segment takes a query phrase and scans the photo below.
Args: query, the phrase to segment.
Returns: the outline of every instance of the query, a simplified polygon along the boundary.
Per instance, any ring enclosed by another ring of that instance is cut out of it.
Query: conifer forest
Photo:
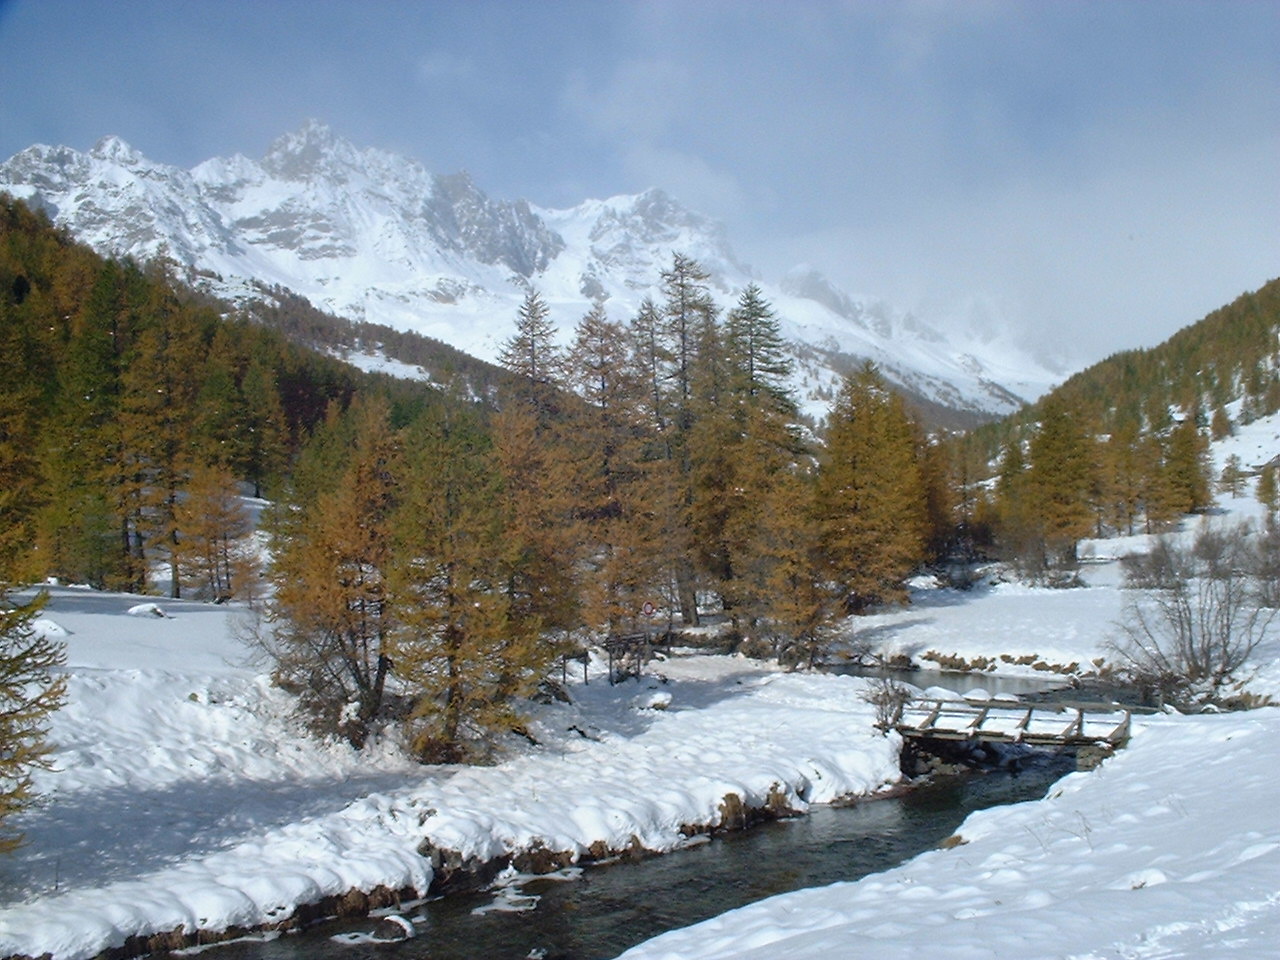
[[[1017,416],[959,435],[925,422],[869,365],[850,371],[823,424],[804,424],[786,384],[792,361],[771,303],[751,284],[721,313],[698,262],[676,253],[637,314],[617,317],[601,302],[580,318],[555,317],[530,286],[501,354],[502,370],[441,366],[430,384],[361,373],[337,359],[318,333],[304,346],[296,332],[315,319],[304,304],[227,306],[192,291],[166,266],[100,258],[15,200],[0,204],[0,562],[5,583],[56,580],[136,593],[249,601],[259,614],[254,640],[272,659],[276,681],[297,693],[315,727],[360,744],[385,719],[406,723],[422,760],[460,760],[482,753],[488,731],[519,729],[519,705],[585,645],[610,635],[691,633],[709,620],[717,643],[796,667],[818,663],[842,620],[875,605],[905,602],[907,579],[927,567],[960,581],[975,557],[1004,557],[1046,582],[1071,575],[1076,540],[1091,533],[1153,531],[1211,502],[1206,439],[1227,428],[1222,402],[1243,384],[1248,415],[1280,407],[1273,330],[1280,311],[1280,283],[1247,295],[1157,349],[1121,354],[1089,369]],[[256,524],[243,496],[262,506]]]

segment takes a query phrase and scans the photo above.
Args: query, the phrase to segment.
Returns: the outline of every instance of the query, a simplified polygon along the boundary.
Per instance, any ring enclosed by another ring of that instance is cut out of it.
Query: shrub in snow
[[[902,682],[889,678],[880,678],[870,682],[861,695],[862,700],[875,708],[876,725],[879,729],[887,731],[898,719],[904,706],[914,697],[914,690]]]
[[[1119,638],[1112,643],[1132,680],[1153,690],[1177,706],[1188,707],[1221,702],[1223,688],[1250,659],[1279,610],[1266,604],[1271,591],[1263,589],[1266,551],[1260,549],[1270,538],[1254,541],[1245,525],[1224,532],[1204,526],[1189,548],[1168,537],[1159,539],[1150,554],[1125,559],[1126,585],[1141,592],[1126,605]]]

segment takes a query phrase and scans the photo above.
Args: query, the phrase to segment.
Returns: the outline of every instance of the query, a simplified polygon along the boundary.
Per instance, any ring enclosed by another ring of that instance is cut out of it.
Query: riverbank
[[[561,871],[542,877],[504,875],[492,887],[473,893],[458,893],[407,906],[401,914],[419,934],[416,941],[397,944],[384,942],[398,931],[376,920],[321,923],[300,934],[270,939],[252,938],[217,949],[218,960],[351,960],[351,945],[380,941],[377,952],[385,960],[417,960],[425,955],[435,960],[527,960],[534,957],[586,960],[613,956],[648,938],[782,892],[856,878],[892,867],[937,845],[956,830],[968,811],[1040,797],[1071,767],[1065,760],[1043,757],[1015,774],[995,770],[984,775],[941,778],[892,798],[877,794],[873,802],[811,807],[806,815],[758,824],[749,830],[720,833],[714,840],[669,853]]]
[[[1280,938],[1280,783],[1273,773],[1280,760],[1280,710],[1271,708],[1241,714],[1149,717],[1136,721],[1132,743],[1093,772],[1067,775],[1044,800],[972,813],[947,848],[926,853],[897,868],[859,881],[802,891],[762,901],[691,928],[664,935],[623,954],[624,960],[763,960],[785,955],[790,960],[825,960],[833,956],[905,960],[919,956],[922,942],[933,960],[969,960],[979,957],[1270,959]]]
[[[300,904],[336,904],[353,891],[428,891],[439,870],[526,854],[554,864],[631,848],[664,852],[699,840],[695,835],[762,808],[801,810],[845,796],[871,794],[898,780],[898,741],[874,731],[872,709],[859,697],[866,683],[855,678],[786,674],[756,662],[724,657],[684,656],[656,666],[642,681],[610,687],[601,673],[574,688],[574,703],[541,706],[527,727],[540,746],[513,739],[507,759],[492,767],[419,767],[386,742],[365,755],[308,739],[288,718],[288,699],[250,666],[237,666],[240,651],[227,612],[194,604],[163,604],[167,617],[129,616],[136,598],[56,589],[45,618],[68,636],[70,703],[54,720],[57,770],[38,783],[51,802],[20,819],[30,843],[0,866],[5,902],[0,909],[0,953],[77,960],[160,934],[175,946],[180,937],[289,923]]]

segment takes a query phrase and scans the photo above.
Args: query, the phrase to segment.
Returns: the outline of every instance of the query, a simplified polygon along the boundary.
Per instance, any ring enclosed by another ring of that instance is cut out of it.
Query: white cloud
[[[629,59],[617,63],[609,74],[602,78],[579,71],[570,75],[561,96],[562,105],[596,135],[622,138],[627,142],[647,143],[670,135],[688,114],[690,99],[696,97],[696,88],[688,65],[660,59]]]
[[[636,144],[626,152],[623,162],[633,181],[663,188],[673,195],[685,206],[717,219],[725,220],[742,216],[749,205],[748,196],[742,185],[731,171],[715,168],[703,158],[675,150],[644,144]]]

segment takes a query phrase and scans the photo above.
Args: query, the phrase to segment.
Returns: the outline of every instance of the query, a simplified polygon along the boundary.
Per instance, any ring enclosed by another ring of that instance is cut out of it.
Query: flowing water
[[[476,894],[458,894],[428,902],[404,913],[414,923],[417,938],[397,943],[370,943],[373,921],[323,925],[269,942],[243,942],[216,948],[211,954],[219,960],[509,960],[596,960],[613,957],[639,942],[669,929],[685,926],[774,894],[860,877],[889,868],[936,845],[952,833],[971,810],[1043,797],[1051,783],[1073,768],[1071,759],[1039,755],[1015,774],[997,771],[925,785],[903,796],[844,807],[814,807],[807,816],[764,825],[680,851],[635,862],[587,867],[561,879],[543,878]]]

